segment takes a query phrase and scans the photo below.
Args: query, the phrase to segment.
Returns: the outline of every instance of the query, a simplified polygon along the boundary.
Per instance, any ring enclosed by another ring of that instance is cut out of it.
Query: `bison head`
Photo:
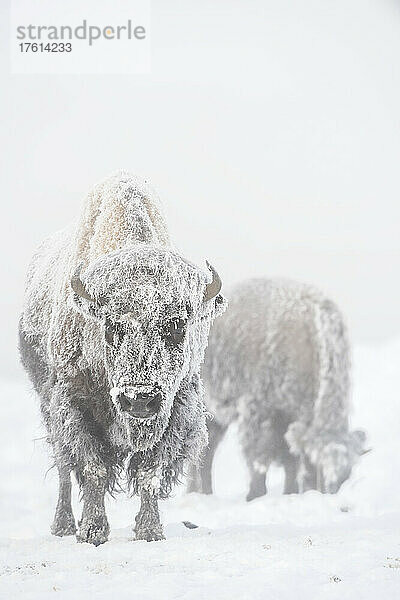
[[[360,430],[355,430],[347,434],[346,439],[335,441],[330,441],[322,450],[319,455],[317,465],[317,487],[320,491],[328,493],[336,493],[344,482],[350,477],[352,469],[360,456],[370,451],[365,448],[366,435],[364,431]]]
[[[71,280],[75,303],[87,319],[82,336],[82,357],[95,369],[104,368],[111,396],[118,410],[128,418],[139,419],[149,419],[160,415],[168,419],[175,396],[183,380],[198,372],[206,348],[210,325],[214,317],[224,309],[225,303],[220,293],[221,282],[217,273],[210,265],[208,273],[189,263],[172,250],[148,246],[143,244],[102,256],[84,270],[78,267]]]

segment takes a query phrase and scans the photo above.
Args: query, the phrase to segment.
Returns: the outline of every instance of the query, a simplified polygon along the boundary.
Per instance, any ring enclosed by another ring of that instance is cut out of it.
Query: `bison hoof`
[[[140,529],[136,528],[135,531],[135,540],[144,540],[148,542],[164,540],[165,537],[161,528],[154,529],[154,530],[146,528]]]
[[[109,530],[109,525],[106,517],[91,518],[93,519],[83,518],[79,523],[79,530],[76,537],[77,541],[81,543],[83,542],[90,543],[96,546],[106,542],[108,540]]]
[[[74,535],[76,532],[76,527],[74,518],[72,513],[68,514],[65,513],[61,515],[56,514],[53,523],[51,527],[51,532],[53,535],[62,537],[65,536]]]
[[[255,499],[261,497],[267,493],[264,491],[254,490],[250,490],[247,495],[246,497],[246,501],[249,502],[250,502]]]

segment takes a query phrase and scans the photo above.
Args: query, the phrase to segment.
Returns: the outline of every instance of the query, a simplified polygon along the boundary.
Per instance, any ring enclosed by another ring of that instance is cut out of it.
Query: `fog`
[[[314,283],[334,297],[345,313],[354,342],[379,343],[400,335],[399,161],[400,157],[400,3],[388,0],[322,0],[202,1],[152,1],[152,69],[150,75],[9,75],[7,39],[8,3],[1,3],[1,146],[3,150],[1,165],[2,232],[0,237],[2,341],[0,349],[0,376],[20,377],[16,348],[16,332],[27,264],[40,239],[76,218],[82,199],[92,185],[117,168],[126,168],[149,179],[159,192],[175,242],[188,257],[200,263],[207,257],[217,268],[226,284],[251,276],[286,276]]]

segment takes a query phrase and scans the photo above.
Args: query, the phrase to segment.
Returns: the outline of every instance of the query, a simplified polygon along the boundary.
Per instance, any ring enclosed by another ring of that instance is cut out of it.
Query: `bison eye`
[[[183,341],[185,333],[185,324],[186,324],[184,320],[176,317],[172,319],[167,323],[166,330],[166,339],[174,345],[177,345]]]
[[[105,339],[107,344],[111,346],[117,346],[121,342],[123,335],[122,329],[118,324],[114,325],[110,320],[106,320],[105,325]]]

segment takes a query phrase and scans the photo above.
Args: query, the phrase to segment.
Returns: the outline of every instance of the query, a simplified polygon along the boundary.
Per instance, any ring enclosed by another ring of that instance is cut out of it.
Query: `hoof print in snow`
[[[400,569],[400,558],[394,557],[396,558],[388,557],[387,558],[388,562],[385,566],[385,567],[393,569]]]
[[[199,526],[189,521],[182,521],[183,524],[186,528],[191,529],[195,529]]]
[[[307,537],[304,542],[305,546],[311,546],[313,545],[313,541],[311,537]]]
[[[269,550],[271,549],[271,545],[269,544],[263,544],[262,547],[264,550]]]

